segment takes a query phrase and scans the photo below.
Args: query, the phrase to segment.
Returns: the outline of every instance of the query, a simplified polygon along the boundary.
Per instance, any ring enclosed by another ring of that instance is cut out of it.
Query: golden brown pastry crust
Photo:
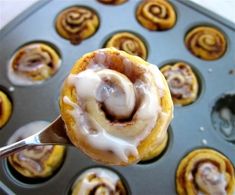
[[[198,149],[191,152],[184,157],[181,161],[178,167],[176,175],[176,189],[178,194],[181,195],[195,195],[199,193],[199,191],[203,192],[203,189],[199,189],[199,187],[196,181],[196,175],[198,171],[200,165],[207,163],[209,163],[216,167],[217,167],[218,171],[224,176],[227,183],[226,188],[226,192],[228,195],[232,195],[234,191],[235,187],[235,181],[234,168],[230,160],[220,153],[212,149]]]
[[[90,37],[97,31],[99,24],[99,20],[98,16],[94,11],[89,8],[80,6],[75,6],[68,8],[60,12],[56,19],[56,29],[59,34],[64,38],[68,40],[73,44],[80,44],[82,40],[86,39]]]
[[[146,28],[150,30],[166,30],[171,28],[175,25],[176,21],[176,14],[173,6],[166,0],[143,0],[138,6],[137,10],[136,11],[136,17],[140,24]]]
[[[199,86],[199,84],[196,76],[194,72],[189,65],[183,62],[178,62],[172,65],[165,65],[161,68],[160,69],[167,81],[170,89],[172,98],[175,105],[180,105],[182,106],[190,104],[194,102],[198,96]]]
[[[129,0],[96,0],[99,1],[100,3],[112,5],[117,5],[122,4],[128,1]]]
[[[187,33],[185,39],[185,44],[189,51],[194,55],[199,58],[206,60],[215,60],[223,56],[226,50],[227,46],[227,42],[223,33],[219,30],[213,27],[205,26],[200,26],[194,28]]]
[[[114,34],[107,42],[104,47],[114,47],[117,49],[123,50],[124,51],[130,54],[138,56],[144,59],[148,58],[147,57],[147,50],[146,46],[142,40],[136,35],[132,33],[128,32],[121,32]]]
[[[0,90],[0,128],[1,128],[6,124],[10,117],[12,112],[12,106],[11,102],[7,96],[4,92]]]
[[[107,194],[124,195],[128,194],[120,178],[114,183],[114,182],[107,177],[111,174],[115,174],[117,178],[119,176],[109,170],[104,168],[103,168],[92,168],[87,170],[79,176],[73,185],[71,191],[72,191],[71,195],[76,195],[82,192],[81,191],[87,195],[98,194]],[[103,171],[103,175],[99,175],[99,172],[97,174],[96,171],[97,169],[100,171]],[[104,174],[108,171],[107,175]]]
[[[60,66],[61,62],[60,58],[58,54],[53,48],[48,45],[44,43],[33,43],[26,45],[21,48],[17,51],[16,52],[12,58],[9,64],[9,72],[8,72],[10,80],[11,80],[11,76],[14,75],[17,77],[22,78],[26,80],[34,82],[38,82],[46,80],[53,76],[58,70]],[[17,81],[12,80],[12,82],[17,85]]]
[[[113,155],[113,153],[109,151],[103,151],[98,149],[91,146],[87,143],[85,138],[78,137],[75,129],[76,123],[74,118],[69,114],[73,109],[73,107],[63,101],[63,97],[68,97],[73,103],[78,104],[76,91],[73,86],[69,85],[69,83],[65,81],[64,85],[61,91],[60,99],[60,103],[61,115],[66,125],[67,129],[67,133],[72,143],[93,159],[100,162],[108,164],[123,165],[123,166],[134,163],[142,159],[147,159],[154,158],[150,154],[152,150],[157,150],[164,141],[164,139],[167,134],[166,130],[172,118],[173,110],[173,105],[168,87],[163,75],[162,74],[160,79],[164,82],[164,88],[163,95],[160,100],[160,104],[162,108],[162,112],[164,112],[166,117],[160,116],[156,122],[154,127],[149,135],[143,140],[139,144],[137,148],[138,150],[139,156],[138,160],[135,156],[129,155],[128,162],[122,161]],[[150,64],[140,58],[128,54],[122,51],[117,50],[113,48],[107,48],[102,50],[105,54],[109,56],[110,62],[105,62],[109,69],[112,69],[122,73],[126,68],[122,61],[124,57],[133,63],[137,67],[132,71],[133,77],[137,77],[138,74],[142,74],[141,66],[147,66]],[[95,59],[96,52],[92,52],[85,55],[76,62],[72,69],[70,73],[73,74],[77,74],[86,69],[90,62]],[[160,140],[157,139],[160,137],[164,138]],[[155,154],[161,152],[156,152]]]
[[[18,172],[22,175],[29,178],[46,178],[51,176],[58,168],[62,163],[64,158],[65,152],[65,147],[63,146],[34,146],[16,153],[15,153],[7,158],[11,166]]]

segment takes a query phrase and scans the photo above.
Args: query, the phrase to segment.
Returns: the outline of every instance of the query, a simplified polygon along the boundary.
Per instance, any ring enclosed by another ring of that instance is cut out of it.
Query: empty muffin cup
[[[226,94],[222,96],[216,101],[214,107],[213,105],[211,116],[212,124],[214,128],[222,138],[234,144],[235,144],[235,94]]]

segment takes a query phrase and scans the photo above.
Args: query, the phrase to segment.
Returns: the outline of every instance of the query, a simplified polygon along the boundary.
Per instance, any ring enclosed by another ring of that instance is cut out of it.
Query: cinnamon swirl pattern
[[[70,41],[71,43],[76,45],[81,43],[81,41],[90,37],[96,32],[99,25],[99,19],[97,14],[92,10],[86,7],[77,6],[73,6],[64,10],[60,13],[59,14],[56,19],[56,29],[59,34],[64,38]]]
[[[8,97],[4,92],[0,90],[0,128],[4,126],[6,124],[10,117],[12,112],[12,106],[11,102]]]
[[[71,194],[74,195],[85,195],[83,194],[90,195],[94,194],[117,195],[124,195],[128,194],[119,176],[114,172],[108,169],[104,168],[90,168],[82,173],[76,180],[73,185],[71,190]]]
[[[222,32],[221,32],[217,29],[213,27],[201,26],[200,26],[193,29],[187,33],[186,37],[185,38],[185,44],[189,51],[194,55],[199,58],[206,60],[215,60],[223,56],[226,50],[227,46],[227,42]]]
[[[148,58],[147,57],[147,50],[146,46],[142,40],[139,37],[132,33],[126,32],[121,32],[114,34],[108,41],[105,46],[106,47],[114,47],[117,49],[123,50],[124,51],[130,54],[138,56],[144,59]]]
[[[24,86],[29,85],[39,84],[53,76],[58,70],[60,68],[61,62],[60,58],[57,52],[52,48],[50,46],[43,43],[33,43],[24,46],[17,51],[15,53],[10,61],[8,65],[8,76],[10,80],[13,84],[18,85]]]
[[[175,105],[180,105],[182,106],[187,105],[195,101],[198,95],[199,87],[199,86],[197,78],[195,74],[189,65],[183,62],[178,62],[172,65],[166,65],[164,66],[160,69],[163,74],[165,77],[168,83],[173,101]]]
[[[153,157],[148,155],[156,155],[160,153],[159,149],[164,149],[163,145],[166,139],[168,126],[172,118],[173,105],[167,84],[163,76],[157,67],[146,62],[140,58],[114,48],[106,48],[89,53],[85,55],[79,60],[75,64],[63,85],[60,97],[60,103],[61,115],[67,127],[67,133],[73,144],[93,159],[103,163],[118,165],[128,165],[146,159]]]
[[[129,0],[96,0],[99,2],[105,4],[113,5],[117,5],[122,4],[128,1]]]
[[[65,146],[49,145],[46,146],[32,146],[27,148],[8,157],[8,161],[10,166],[20,174],[25,177],[30,178],[47,178],[53,175],[55,171],[59,168],[63,161],[64,156],[65,152]],[[34,134],[46,127],[50,123],[45,121],[34,121],[23,126],[18,129],[12,136],[7,143],[10,144],[19,141]]]
[[[143,0],[139,5],[136,11],[136,17],[139,23],[146,28],[153,31],[156,30],[166,30],[171,28],[175,25],[176,21],[176,15],[175,11],[173,7],[168,1],[164,0]]]
[[[188,154],[180,163],[178,167],[176,178],[176,182],[177,192],[180,195],[194,195],[201,194],[216,195],[214,194],[223,195],[233,195],[235,191],[234,192],[235,186],[235,181],[234,168],[230,160],[220,153],[214,150],[210,149],[197,149]]]

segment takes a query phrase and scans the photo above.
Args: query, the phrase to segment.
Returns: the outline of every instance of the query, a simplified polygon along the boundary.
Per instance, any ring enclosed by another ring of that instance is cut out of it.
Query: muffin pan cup
[[[167,31],[150,31],[141,26],[135,18],[135,12],[139,2],[132,0],[117,6],[108,6],[95,1],[78,0],[60,1],[47,0],[38,2],[0,31],[0,85],[6,89],[13,102],[13,112],[9,121],[0,131],[0,143],[2,147],[17,128],[31,121],[40,120],[52,121],[59,115],[58,102],[58,97],[61,85],[76,60],[86,53],[103,47],[106,38],[115,32],[122,31],[130,31],[142,35],[148,46],[148,56],[147,61],[160,66],[170,61],[186,61],[198,70],[201,87],[200,97],[193,103],[183,107],[175,106],[174,118],[170,126],[168,147],[165,152],[155,160],[126,167],[109,167],[122,176],[130,194],[176,194],[175,185],[175,176],[177,167],[181,159],[192,150],[199,148],[212,148],[219,151],[230,159],[235,166],[235,145],[222,138],[215,130],[211,121],[211,111],[218,98],[229,92],[235,93],[235,75],[228,73],[235,69],[235,25],[191,2],[181,1],[170,1],[176,10],[177,18],[175,26]],[[7,65],[15,51],[24,44],[36,41],[41,41],[53,44],[61,55],[62,62],[61,67],[53,77],[39,85],[31,86],[14,86],[7,77]],[[0,160],[0,181],[1,193],[12,194],[68,194],[76,176],[88,167],[100,166],[77,149],[69,146],[63,165],[55,175],[47,181],[36,184],[29,184],[19,181],[10,173],[5,159]],[[59,12],[74,5],[80,5],[90,7],[98,13],[100,20],[100,27],[93,36],[85,40],[79,45],[74,46],[68,41],[64,39],[55,31],[55,19]],[[214,26],[222,30],[226,37],[228,45],[225,54],[217,60],[211,61],[205,61],[194,56],[185,48],[184,40],[186,33],[194,27],[201,25]]]

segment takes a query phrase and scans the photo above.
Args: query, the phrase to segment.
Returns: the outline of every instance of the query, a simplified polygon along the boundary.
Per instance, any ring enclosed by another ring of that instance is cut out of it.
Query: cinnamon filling
[[[18,160],[13,162],[15,165],[23,168],[27,167],[27,169],[32,171],[32,173],[36,172],[41,173],[39,172],[43,172],[44,166],[44,161],[47,160],[53,150],[53,146],[33,146],[23,150],[19,152],[18,152],[13,155],[15,160]]]
[[[70,40],[72,44],[78,44],[84,39],[92,34],[93,34],[97,27],[97,23],[96,25],[98,19],[96,15],[93,11],[86,8],[78,7],[74,7],[76,8],[71,8],[61,13],[61,14],[58,19],[58,30],[60,34],[61,28],[60,30],[61,27],[66,34],[66,38]]]
[[[110,150],[122,160],[127,161],[129,155],[138,156],[137,145],[141,141],[150,133],[155,124],[155,122],[160,115],[161,110],[160,101],[161,95],[159,87],[160,82],[154,80],[159,78],[157,72],[151,64],[147,67],[138,65],[131,62],[125,57],[116,52],[107,54],[101,50],[95,53],[91,59],[87,59],[88,68],[78,74],[70,74],[67,80],[68,85],[75,88],[78,104],[70,100],[67,96],[63,97],[63,102],[69,105],[74,109],[69,113],[74,117],[77,126],[76,129],[81,136],[85,136],[88,143],[95,147],[105,151]]]
[[[226,49],[226,41],[223,34],[221,32],[214,28],[210,27],[197,27],[188,33],[185,40],[186,45],[191,52],[195,55],[201,58],[208,60],[213,60],[218,58],[222,56],[224,53]]]
[[[226,195],[226,188],[227,182],[224,175],[221,173],[219,171],[218,167],[212,162],[204,162],[198,164],[196,172],[194,177],[195,179],[196,184],[198,188],[198,191],[200,191],[204,193],[211,194]]]
[[[192,87],[193,83],[192,76],[188,70],[185,66],[182,65],[177,67],[173,65],[171,69],[170,66],[168,70],[164,70],[163,73],[167,80],[169,85],[172,96],[178,99],[186,98],[191,97],[193,90],[192,92],[193,85]]]
[[[118,175],[117,175],[113,172],[110,171],[103,168],[93,168],[86,171],[80,176],[77,179],[74,184],[72,188],[72,193],[73,195],[78,194],[97,195],[95,194],[112,195],[124,195],[128,194],[123,184]]]
[[[28,82],[37,82],[42,81],[49,78],[50,77],[56,72],[59,66],[60,61],[58,60],[54,60],[54,56],[53,55],[49,49],[44,48],[44,45],[36,44],[32,44],[22,48],[17,52],[13,58],[12,62],[10,65],[9,72],[9,76],[13,83],[18,82],[21,84],[21,82],[28,84]]]

